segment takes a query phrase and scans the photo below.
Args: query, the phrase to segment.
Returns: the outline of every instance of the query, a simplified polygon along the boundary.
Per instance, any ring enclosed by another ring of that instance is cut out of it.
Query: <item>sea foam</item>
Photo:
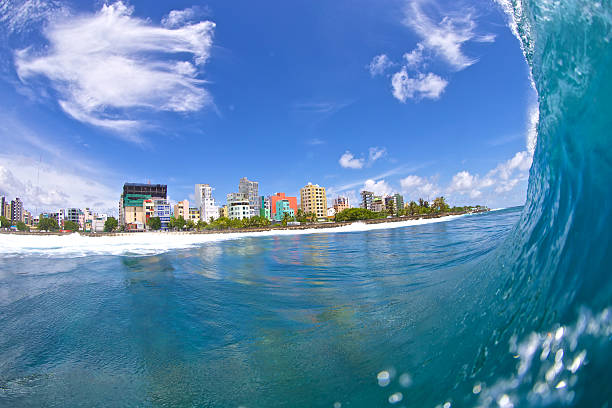
[[[152,255],[178,249],[185,249],[211,243],[229,240],[257,237],[298,235],[311,234],[345,233],[398,228],[450,221],[466,215],[458,215],[439,218],[412,220],[373,224],[367,224],[363,222],[357,222],[340,227],[296,230],[276,230],[253,232],[210,233],[206,234],[162,232],[129,233],[112,236],[84,236],[78,233],[63,235],[32,235],[0,234],[0,256],[11,256],[38,255],[57,257],[81,257],[91,255],[124,255],[139,256]]]

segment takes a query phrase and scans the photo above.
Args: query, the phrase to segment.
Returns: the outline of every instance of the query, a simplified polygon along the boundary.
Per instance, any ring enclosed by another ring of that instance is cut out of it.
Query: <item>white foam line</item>
[[[154,232],[126,234],[111,236],[90,237],[75,233],[67,235],[24,235],[0,234],[0,255],[11,256],[19,256],[35,254],[58,257],[67,256],[76,257],[94,255],[151,255],[168,251],[193,247],[208,243],[253,237],[281,236],[294,235],[355,232],[398,228],[450,221],[465,215],[456,215],[439,218],[412,220],[374,224],[367,224],[363,222],[357,222],[344,226],[332,228],[296,230],[274,230],[257,232],[196,234],[189,234]]]

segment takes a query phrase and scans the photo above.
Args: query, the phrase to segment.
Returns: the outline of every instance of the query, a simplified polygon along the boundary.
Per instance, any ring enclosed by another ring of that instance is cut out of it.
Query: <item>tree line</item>
[[[346,209],[336,214],[335,221],[339,222],[361,220],[385,218],[389,216],[412,216],[419,215],[438,214],[454,212],[463,212],[473,210],[481,206],[467,206],[461,207],[455,206],[451,207],[442,196],[434,199],[431,203],[421,198],[418,199],[419,202],[411,201],[403,208],[394,208],[390,204],[384,211],[376,212],[362,208],[352,208]]]

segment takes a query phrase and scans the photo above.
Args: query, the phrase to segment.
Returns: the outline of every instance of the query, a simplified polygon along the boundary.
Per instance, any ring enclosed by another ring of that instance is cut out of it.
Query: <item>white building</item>
[[[254,210],[250,204],[249,200],[247,195],[239,193],[231,193],[227,195],[227,199],[228,217],[231,219],[238,219],[251,218],[254,214]]]
[[[93,219],[91,221],[91,232],[104,232],[104,228],[106,220],[107,220],[108,216],[107,214],[96,214],[98,215],[93,215]]]
[[[207,222],[209,222],[211,218],[216,219],[219,217],[219,210],[212,195],[212,187],[208,184],[195,184],[195,195],[196,208],[199,208],[200,214],[200,220]]]

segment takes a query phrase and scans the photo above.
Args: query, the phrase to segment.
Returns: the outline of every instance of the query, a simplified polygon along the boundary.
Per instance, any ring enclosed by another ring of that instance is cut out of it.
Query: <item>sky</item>
[[[329,201],[339,195],[350,197],[351,205],[358,206],[361,189],[381,194],[400,192],[406,201],[441,196],[453,205],[480,204],[495,208],[524,204],[538,116],[537,99],[518,40],[513,35],[501,6],[492,1],[397,0],[197,1],[41,1],[6,0],[0,4],[0,195],[21,197],[27,209],[35,213],[69,207],[90,207],[102,212],[116,212],[123,182],[167,183],[170,200],[193,199],[195,183],[212,184],[217,202],[224,203],[226,194],[237,190],[240,177],[258,181],[262,196],[282,192],[295,196],[308,181],[326,187]]]

